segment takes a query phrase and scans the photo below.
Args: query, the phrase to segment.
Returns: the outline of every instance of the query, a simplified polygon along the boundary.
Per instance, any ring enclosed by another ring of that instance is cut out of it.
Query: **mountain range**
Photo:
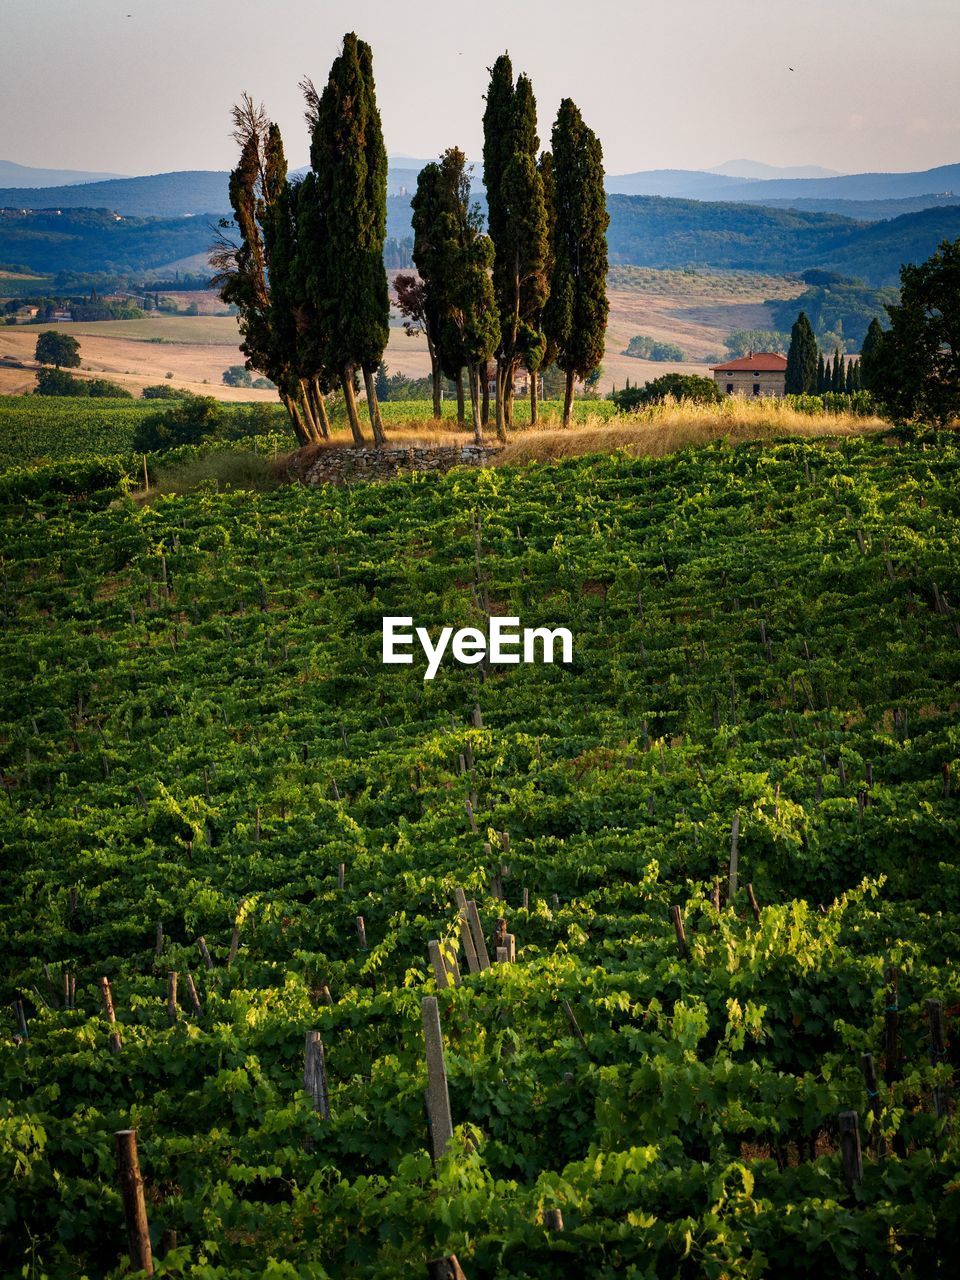
[[[729,161],[714,170],[661,169],[606,176],[606,188],[609,194],[659,196],[715,202],[750,203],[847,214],[865,220],[880,219],[960,201],[960,163],[922,171],[836,175],[813,166],[780,169],[748,160]],[[48,172],[0,162],[0,208],[109,208],[125,216],[176,216],[229,213],[226,171],[192,170],[137,177],[92,179],[93,175],[73,175],[53,184],[42,179]],[[426,162],[413,157],[391,156],[387,190],[391,196],[407,196],[415,190],[417,174]],[[474,163],[473,178],[475,189],[481,191],[482,167]],[[8,176],[11,167],[21,175],[13,180]]]
[[[36,168],[22,165],[9,161],[0,160],[0,187],[9,188],[76,185],[125,176],[112,173],[82,171],[62,169]]]

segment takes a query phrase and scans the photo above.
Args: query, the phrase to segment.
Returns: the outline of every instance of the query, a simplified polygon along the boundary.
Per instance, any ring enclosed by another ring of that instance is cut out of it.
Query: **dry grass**
[[[511,465],[621,451],[632,456],[660,457],[690,446],[701,446],[720,441],[731,444],[792,438],[846,438],[889,429],[881,419],[857,417],[849,414],[803,414],[778,401],[765,400],[761,403],[731,397],[716,405],[701,405],[685,401],[668,401],[640,412],[605,423],[597,419],[565,430],[551,426],[524,431],[514,436],[496,459],[496,465]]]

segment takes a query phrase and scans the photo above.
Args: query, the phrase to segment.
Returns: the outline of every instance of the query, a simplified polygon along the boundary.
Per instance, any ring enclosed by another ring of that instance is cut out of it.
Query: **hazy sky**
[[[389,152],[428,157],[455,143],[479,158],[486,69],[504,48],[535,83],[542,138],[547,138],[561,96],[572,96],[602,139],[609,173],[661,167],[705,168],[742,156],[775,164],[820,164],[839,170],[916,169],[960,161],[960,113],[956,93],[960,6],[957,0],[559,0],[349,0],[0,0],[0,157],[27,165],[141,173],[232,165],[228,108],[244,89],[261,99],[282,128],[291,165],[306,161],[307,147],[297,82],[306,74],[322,83],[344,32],[352,29],[373,45],[378,95]]]

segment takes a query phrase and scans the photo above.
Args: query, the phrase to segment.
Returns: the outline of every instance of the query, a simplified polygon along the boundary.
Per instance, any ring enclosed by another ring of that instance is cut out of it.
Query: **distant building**
[[[750,354],[712,367],[715,382],[722,394],[749,397],[770,396],[783,397],[785,393],[785,374],[787,363],[786,357],[777,353],[760,352]]]

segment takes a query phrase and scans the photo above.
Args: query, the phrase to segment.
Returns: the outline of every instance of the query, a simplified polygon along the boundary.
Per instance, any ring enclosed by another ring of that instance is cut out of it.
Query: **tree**
[[[818,351],[817,369],[816,378],[816,390],[817,394],[823,394],[827,388],[826,385],[826,378],[824,357],[822,351]]]
[[[59,368],[44,367],[37,370],[35,394],[43,396],[89,396],[89,386],[87,382]]]
[[[227,419],[223,406],[213,397],[190,396],[179,403],[176,408],[143,417],[134,434],[133,446],[136,451],[149,452],[184,445],[196,445],[207,439],[223,436]]]
[[[441,392],[441,373],[438,347],[437,323],[432,323],[428,309],[427,288],[423,280],[413,275],[398,274],[394,279],[393,285],[399,309],[404,318],[403,328],[407,336],[425,335],[431,366],[432,405],[434,418],[439,419],[442,413]]]
[[[845,384],[844,361],[838,346],[834,352],[831,385],[831,390],[838,393],[843,393]]]
[[[529,78],[521,74],[512,84],[512,63],[505,53],[493,65],[484,116],[484,180],[487,192],[489,234],[494,248],[493,285],[501,332],[497,348],[497,435],[504,440],[511,419],[514,372],[519,363],[538,368],[547,346],[542,332],[537,326],[549,288],[546,275],[548,226],[543,191],[543,178],[537,161],[536,106]]]
[[[79,342],[71,335],[49,330],[39,335],[35,349],[35,358],[38,363],[45,365],[53,365],[58,369],[79,367],[81,363]]]
[[[863,387],[867,390],[873,390],[875,380],[880,368],[882,359],[881,352],[885,334],[879,319],[874,318],[868,328],[861,348],[860,367],[860,377]]]
[[[235,365],[229,367],[223,371],[222,380],[225,385],[233,387],[251,387],[253,382],[253,378],[251,373],[245,365]]]
[[[814,388],[817,372],[817,364],[818,350],[815,335],[805,312],[801,311],[792,327],[785,376],[785,390],[787,394],[801,395],[810,393]]]
[[[603,181],[602,147],[596,135],[584,122],[579,110],[570,98],[562,100],[552,134],[552,147],[556,218],[553,273],[543,321],[546,331],[557,352],[556,361],[566,374],[563,425],[570,423],[575,378],[587,378],[602,360],[608,309],[606,290],[607,260],[606,230],[609,223]]]
[[[354,375],[363,375],[374,441],[379,445],[386,442],[373,379],[389,339],[389,296],[383,256],[386,228],[387,159],[376,101],[370,46],[349,32],[320,95],[305,81],[316,218],[303,260],[310,263],[308,285],[327,347],[329,368],[337,370],[355,443],[363,443],[354,388]]]
[[[943,425],[960,414],[960,239],[943,242],[932,256],[922,264],[902,266],[900,274],[901,288],[900,303],[887,307],[891,327],[883,334],[880,352],[870,358],[868,386],[891,415],[899,421],[926,420]]]

